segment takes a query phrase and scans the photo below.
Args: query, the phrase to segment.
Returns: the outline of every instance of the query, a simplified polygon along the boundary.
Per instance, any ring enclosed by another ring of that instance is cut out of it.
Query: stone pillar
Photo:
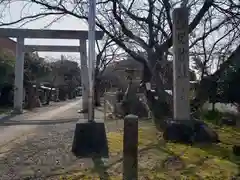
[[[123,180],[137,180],[138,178],[138,116],[132,115],[127,115],[124,119],[124,124],[123,151]]]
[[[17,38],[16,53],[15,71],[14,97],[14,112],[19,114],[23,112],[23,97],[24,93],[23,89],[24,71],[24,38],[19,37]]]
[[[88,93],[89,85],[88,74],[87,57],[87,51],[86,40],[80,40],[80,52],[81,68],[81,75],[82,91],[82,112],[88,112]]]
[[[174,81],[173,79],[174,85],[173,83],[174,112],[174,119],[177,120],[190,120],[190,115],[189,90],[190,86],[189,77],[189,50],[188,27],[188,9],[184,7],[182,8],[178,8],[173,11],[173,50],[174,54],[173,67],[173,75]]]

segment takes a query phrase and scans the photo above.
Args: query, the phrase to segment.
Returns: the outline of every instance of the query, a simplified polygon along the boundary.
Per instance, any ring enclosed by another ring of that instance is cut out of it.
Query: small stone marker
[[[124,129],[123,148],[123,180],[137,180],[138,178],[138,116],[136,116],[131,114],[124,117]]]

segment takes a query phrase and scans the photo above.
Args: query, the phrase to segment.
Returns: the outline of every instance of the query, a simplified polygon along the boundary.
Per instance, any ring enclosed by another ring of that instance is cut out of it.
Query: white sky
[[[25,7],[23,12],[22,10],[24,6],[24,3],[22,2],[16,2],[11,4],[11,6],[6,9],[5,7],[4,17],[1,17],[1,21],[6,22],[11,22],[17,20],[21,15],[21,13],[23,17],[29,14],[29,12],[32,14],[36,13],[40,11],[40,7],[37,5],[30,5],[32,6],[27,8]],[[51,25],[48,29],[72,30],[87,30],[88,28],[86,23],[76,18],[68,16],[66,16]],[[79,41],[77,40],[73,40],[51,39],[26,39],[24,44],[31,45],[67,45],[74,46],[79,45]],[[22,28],[37,29],[41,29],[43,28],[55,19],[56,17],[51,16],[48,17],[34,21],[23,26]],[[77,58],[81,57],[79,53],[75,53],[47,52],[39,52],[39,55],[43,57],[47,56],[56,58],[60,58],[61,54],[68,56],[72,56]],[[8,26],[6,27],[17,28],[21,25],[20,24],[16,25]],[[0,4],[0,8],[2,9],[2,7]]]

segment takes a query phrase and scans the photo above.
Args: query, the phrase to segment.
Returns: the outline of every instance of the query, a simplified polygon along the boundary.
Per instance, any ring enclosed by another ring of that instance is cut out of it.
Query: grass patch
[[[222,118],[227,118],[237,121],[237,125],[238,124],[239,118],[239,114],[228,112],[221,112],[217,110],[211,111],[213,110],[210,110],[206,111],[202,111],[200,118],[200,119],[204,119],[207,122],[212,123],[210,124],[220,125],[221,123]]]
[[[157,132],[153,126],[146,125],[148,126],[139,128],[139,179],[147,179],[151,180],[164,179],[170,180],[181,179],[209,179],[229,180],[239,175],[240,158],[233,155],[231,149],[234,144],[240,143],[240,130],[236,128],[224,127],[218,128],[220,127],[214,126],[214,127],[219,134],[222,142],[216,145],[202,145],[194,146],[172,143],[165,143],[162,139],[161,133]],[[76,179],[82,179],[86,178],[93,179],[99,179],[99,172],[104,172],[108,175],[106,179],[110,179],[115,180],[122,179],[122,161],[121,156],[122,152],[123,136],[122,132],[111,132],[107,135],[108,137],[109,147],[111,155],[108,163],[102,170],[90,169],[80,173]],[[112,160],[118,155],[119,159]],[[69,177],[73,176],[69,174]]]
[[[0,107],[0,115],[3,114],[8,114],[11,110],[11,108],[9,107]]]

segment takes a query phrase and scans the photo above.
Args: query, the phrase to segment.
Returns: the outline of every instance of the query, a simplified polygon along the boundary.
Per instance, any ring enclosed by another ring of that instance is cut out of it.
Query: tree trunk
[[[101,95],[100,79],[96,78],[95,80],[94,95],[95,106],[97,107],[101,106],[100,97],[101,96],[100,93]]]
[[[215,102],[212,102],[212,111],[215,111]]]
[[[94,102],[96,107],[102,106],[101,105],[100,98],[101,94],[100,96],[101,92],[101,88],[100,86],[101,84],[101,80],[99,76],[100,71],[99,70],[99,66],[100,60],[98,56],[97,62],[97,66],[95,70],[95,74],[94,87]]]
[[[34,89],[32,83],[29,83],[28,86],[28,97],[27,108],[31,110],[32,109],[35,107],[35,96]]]
[[[145,64],[144,68],[142,80],[143,83],[142,83],[144,91],[144,93],[146,97],[148,106],[151,111],[153,116],[154,122],[158,128],[160,125],[161,119],[167,116],[170,116],[172,108],[171,105],[172,104],[170,99],[172,99],[172,97],[168,97],[170,96],[164,91],[164,87],[160,85],[162,84],[160,78],[156,76],[155,81],[156,86],[155,91],[155,92],[150,89],[147,88],[146,84],[150,83],[149,84],[151,85],[152,74],[148,67]]]
[[[49,105],[50,103],[51,98],[52,94],[52,89],[56,79],[56,75],[55,75],[52,82],[51,88],[48,94],[46,105]]]
[[[50,103],[51,98],[52,94],[52,86],[48,94],[46,105],[49,105]]]

